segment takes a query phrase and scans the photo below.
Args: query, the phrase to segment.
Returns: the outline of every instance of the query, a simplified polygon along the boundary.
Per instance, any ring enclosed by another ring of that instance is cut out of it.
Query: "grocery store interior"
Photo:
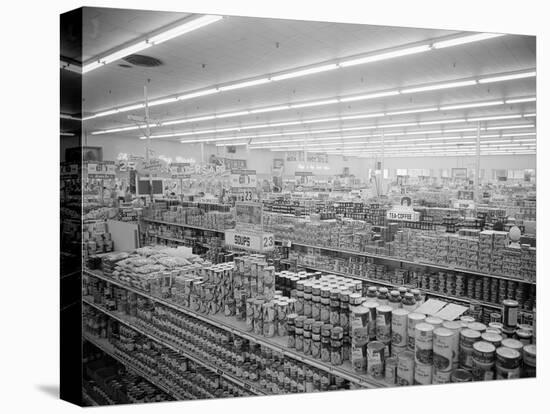
[[[97,8],[83,8],[82,67],[68,57],[61,67],[62,76],[82,76],[82,111],[61,113],[62,194],[82,191],[82,283],[83,403],[87,406],[266,395],[527,378],[536,376],[536,44],[534,36],[306,21]],[[81,134],[82,181],[74,173],[74,134]],[[70,221],[63,221],[62,234],[75,233]]]

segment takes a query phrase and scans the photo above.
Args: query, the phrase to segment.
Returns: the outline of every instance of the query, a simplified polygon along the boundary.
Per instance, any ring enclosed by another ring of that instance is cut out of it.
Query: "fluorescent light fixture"
[[[526,118],[532,117],[536,117],[536,113],[527,113],[529,114],[524,114],[523,117]]]
[[[463,36],[447,40],[440,41],[436,42],[432,45],[434,49],[439,49],[454,46],[475,42],[479,41],[486,40],[498,37],[503,36],[503,34],[488,33],[480,33],[476,34]]]
[[[209,15],[205,15],[192,20],[187,20],[182,24],[167,30],[151,37],[147,40],[152,44],[157,45],[163,42],[179,36],[223,19],[222,16]]]
[[[507,104],[521,103],[528,102],[532,102],[536,101],[536,97],[528,97],[530,98],[525,98],[509,99],[504,102]]]
[[[534,125],[530,124],[524,124],[520,125],[516,125],[500,126],[496,126],[484,128],[487,130],[496,130],[513,129],[530,128],[534,128]]]
[[[100,58],[95,62],[83,66],[83,73],[87,73],[94,69],[98,68],[99,66],[108,64],[130,55],[141,51],[152,46],[152,45],[145,40],[136,43],[130,46],[124,48],[105,56]]]
[[[467,122],[472,122],[483,121],[494,120],[511,119],[515,119],[520,118],[523,116],[520,114],[513,114],[513,115],[493,116],[476,117],[467,119]]]
[[[290,108],[290,105],[280,105],[278,106],[269,107],[265,108],[255,109],[248,111],[252,114],[261,113],[277,111],[288,109]]]
[[[61,130],[60,135],[63,136],[73,136],[75,135],[74,133],[66,132],[62,132]]]
[[[371,114],[359,115],[346,116],[340,117],[340,120],[346,120],[363,119],[367,118],[384,117],[386,114],[382,112],[380,113],[375,113]]]
[[[140,104],[136,104],[127,106],[120,108],[118,108],[118,112],[125,112],[143,108],[145,107],[145,104],[143,103],[138,103]],[[149,102],[150,107],[151,106],[151,102]]]
[[[322,65],[304,69],[294,71],[286,73],[280,75],[272,76],[271,79],[272,81],[276,81],[293,78],[323,72],[339,68],[337,64],[330,64]]]
[[[389,91],[374,93],[360,95],[349,97],[340,98],[340,102],[348,102],[360,100],[365,100],[398,95],[401,93],[397,90],[391,90],[393,91]]]
[[[330,104],[338,103],[340,99],[328,99],[326,100],[318,101],[306,103],[296,104],[292,104],[291,103],[290,108],[294,109],[314,106],[318,106]]]
[[[95,117],[99,117],[111,115],[119,112],[119,110],[117,109],[112,109],[110,110],[106,110],[108,111],[101,112],[95,115]]]
[[[248,144],[245,142],[243,143],[234,143],[228,144],[231,146],[245,146]],[[221,143],[223,144],[216,144],[217,147],[223,147],[229,145],[225,143]],[[182,143],[187,143],[183,141],[182,141]]]
[[[344,60],[340,62],[340,66],[345,67],[385,60],[394,58],[428,51],[431,49],[430,45],[422,45],[387,52],[372,54],[372,55]]]
[[[534,132],[530,132],[528,133],[510,133],[502,134],[502,137],[512,137],[529,136],[536,136],[536,133]]]
[[[426,86],[414,87],[402,89],[400,92],[404,94],[421,92],[445,89],[460,87],[475,85],[478,83],[474,80],[464,80],[466,81],[449,82],[431,85]]]
[[[254,86],[270,82],[270,78],[263,78],[259,79],[248,81],[241,82],[223,86],[218,87],[219,91],[225,91],[243,88],[247,87]]]
[[[200,97],[205,96],[219,92],[220,91],[216,88],[212,88],[208,89],[185,94],[177,96],[177,100],[185,100],[197,97]]]
[[[483,107],[499,105],[505,104],[503,100],[498,100],[496,101],[484,102],[476,103],[464,104],[452,105],[442,106],[441,105],[440,110],[452,110],[459,109],[472,108]]]
[[[249,114],[251,112],[247,111],[237,111],[239,112],[235,112],[229,113],[221,114],[214,116],[217,118],[224,118],[240,116]]]
[[[431,108],[418,109],[399,111],[385,113],[389,116],[397,115],[410,114],[419,113],[432,112],[440,110],[436,107],[429,107]]]
[[[527,78],[536,76],[536,71],[527,71],[529,72],[525,72],[507,75],[494,76],[482,78],[477,81],[482,84],[496,82],[513,80]]]
[[[170,98],[166,98],[155,100],[151,100],[153,101],[148,102],[148,106],[155,106],[164,104],[174,102],[178,100],[177,97],[168,97]],[[139,104],[143,106],[145,105],[141,104]]]

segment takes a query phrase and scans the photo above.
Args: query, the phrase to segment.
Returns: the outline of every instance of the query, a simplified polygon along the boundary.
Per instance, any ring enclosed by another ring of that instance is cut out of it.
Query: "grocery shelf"
[[[311,366],[341,377],[351,382],[366,388],[377,388],[389,386],[386,382],[364,375],[354,372],[348,360],[341,366],[334,366],[298,352],[287,347],[287,337],[275,337],[269,338],[248,332],[244,321],[239,321],[227,318],[221,315],[204,315],[191,310],[169,301],[156,297],[145,291],[135,288],[105,275],[100,272],[86,269],[85,272],[93,276],[134,292],[173,309],[181,312],[232,333],[238,336],[281,353],[289,357],[307,364]]]
[[[536,281],[528,281],[508,276],[494,274],[446,265],[420,261],[409,260],[397,257],[382,255],[366,252],[362,252],[334,247],[318,246],[294,241],[290,240],[290,244],[308,248],[312,248],[353,255],[389,261],[396,263],[427,267],[444,271],[448,271],[464,273],[478,276],[494,278],[511,281],[533,285],[535,285]],[[275,242],[280,243],[286,242],[286,240],[276,239]]]
[[[148,237],[154,237],[170,241],[181,243],[185,243],[187,242],[204,247],[210,247],[205,243],[194,241],[190,239],[182,239],[165,236],[161,235],[153,234],[147,234]]]
[[[152,377],[136,366],[130,363],[126,360],[120,357],[115,351],[115,347],[105,339],[96,337],[86,332],[83,332],[83,338],[94,345],[101,350],[145,379],[166,393],[178,400],[189,399],[189,397],[185,397],[180,395],[160,382],[158,379]],[[102,309],[85,300],[84,302],[102,311]]]
[[[188,228],[200,230],[205,231],[215,232],[217,233],[224,234],[225,232],[225,228],[224,230],[216,229],[212,229],[204,227],[188,224],[183,223],[171,222],[159,220],[147,218],[142,218],[143,221],[155,223],[175,226]]]
[[[123,324],[128,326],[139,333],[182,355],[186,358],[216,373],[226,379],[250,391],[256,395],[267,395],[268,393],[258,388],[253,384],[247,381],[235,377],[231,374],[224,371],[217,367],[211,365],[182,349],[173,345],[168,341],[162,339],[157,336],[146,331],[138,324],[136,324],[135,319],[127,315],[117,312],[110,311],[94,303],[86,298],[83,298],[83,302],[92,307]],[[137,289],[130,289],[143,296],[149,296]],[[114,283],[111,278],[103,277],[104,280]],[[128,287],[119,282],[118,286],[129,289]],[[150,296],[151,300],[155,300],[155,297]],[[94,276],[99,277],[94,272]]]
[[[281,263],[298,266],[312,270],[343,276],[363,281],[390,287],[396,286],[396,284],[376,279],[371,279],[351,274],[345,273],[308,265],[296,263],[296,264],[288,260],[281,260]],[[494,303],[465,297],[460,297],[437,292],[420,288],[419,288],[429,296],[439,297],[445,299],[459,301],[470,304],[473,301],[477,302],[485,307],[502,310],[502,306]],[[526,313],[532,313],[532,311],[524,309],[518,311]]]

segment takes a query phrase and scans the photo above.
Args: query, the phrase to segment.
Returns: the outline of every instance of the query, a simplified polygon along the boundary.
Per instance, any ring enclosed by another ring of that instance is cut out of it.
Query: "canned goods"
[[[391,338],[392,346],[403,347],[407,345],[407,319],[409,311],[402,309],[395,309],[392,311],[391,322]]]
[[[478,341],[481,337],[481,333],[479,331],[475,331],[470,329],[464,329],[460,332],[459,339],[459,343],[461,347],[472,348],[474,343]]]
[[[451,370],[453,366],[454,352],[453,348],[455,340],[454,339],[456,333],[443,327],[434,329],[433,334],[433,364],[435,368],[440,371],[447,371]]]
[[[433,333],[434,329],[433,325],[423,322],[416,325],[415,332],[415,360],[417,364],[431,365],[433,361]],[[431,376],[430,379],[431,382]]]
[[[515,328],[517,324],[517,319],[519,304],[516,300],[508,299],[502,300],[502,320],[504,327],[509,328]]]
[[[402,386],[412,385],[414,382],[414,371],[415,361],[414,352],[406,350],[400,354],[397,358],[397,383]]]
[[[432,383],[433,367],[431,364],[424,364],[416,362],[414,370],[414,384],[427,385]]]
[[[451,377],[451,382],[454,383],[460,383],[473,381],[473,377],[471,373],[468,371],[464,369],[457,369],[452,372]]]
[[[351,353],[350,358],[352,367],[356,373],[362,373],[366,372],[366,345],[356,345],[352,343],[351,348]]]
[[[536,377],[536,346],[531,344],[523,346],[523,377]]]
[[[415,348],[415,333],[416,325],[424,321],[426,317],[422,314],[413,312],[408,314],[407,319],[407,348],[413,352]]]
[[[433,371],[433,375],[432,384],[441,384],[450,383],[451,381],[452,370],[444,371],[439,370],[435,368]]]
[[[475,381],[485,381],[494,379],[495,355],[496,348],[490,343],[483,341],[479,341],[473,344],[472,367],[472,375]]]
[[[485,332],[486,328],[487,328],[485,324],[478,322],[472,322],[467,325],[467,328],[471,330],[477,331],[481,333]]]
[[[518,340],[510,338],[506,338],[502,340],[501,345],[504,347],[512,349],[517,351],[521,353],[524,345]]]
[[[520,366],[521,356],[520,352],[514,349],[509,348],[502,346],[496,350],[496,379],[511,379],[520,377]]]
[[[524,345],[528,345],[531,344],[532,338],[532,332],[528,330],[522,329],[518,329],[520,330],[516,330],[516,336],[519,341]]]
[[[496,348],[500,347],[503,339],[501,335],[500,334],[486,331],[486,332],[481,334],[481,340],[490,343],[496,347],[494,348]]]
[[[392,323],[391,319],[392,313],[393,308],[389,306],[383,305],[377,308],[376,325],[376,340],[382,342],[391,341],[391,331]]]
[[[444,321],[440,318],[432,316],[428,316],[427,318],[426,316],[425,322],[430,324],[434,326],[434,328],[436,328],[442,326],[443,322]]]
[[[373,341],[367,344],[367,371],[372,377],[380,379],[384,377],[385,372],[384,368],[385,354],[385,345],[381,342],[377,341]]]
[[[393,357],[392,357],[385,359],[385,380],[388,384],[395,385],[397,382],[397,358]]]
[[[363,304],[364,307],[369,310],[370,315],[369,320],[369,336],[370,340],[372,340],[376,339],[376,325],[377,309],[379,305],[377,302],[374,302],[370,301],[372,302],[367,302]]]

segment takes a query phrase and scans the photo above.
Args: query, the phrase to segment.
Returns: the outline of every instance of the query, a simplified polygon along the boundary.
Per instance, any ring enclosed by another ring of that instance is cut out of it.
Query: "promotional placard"
[[[412,201],[410,197],[404,196],[401,200],[401,205],[395,205],[392,209],[387,211],[387,220],[412,221],[419,221],[420,217],[420,213],[415,211],[411,206],[412,205]]]
[[[88,178],[93,178],[97,179],[102,178],[111,178],[115,177],[116,173],[115,168],[115,161],[104,161],[102,162],[87,162],[85,165],[85,170],[87,173]]]
[[[231,188],[256,188],[257,180],[256,174],[256,170],[232,170],[230,176]]]

